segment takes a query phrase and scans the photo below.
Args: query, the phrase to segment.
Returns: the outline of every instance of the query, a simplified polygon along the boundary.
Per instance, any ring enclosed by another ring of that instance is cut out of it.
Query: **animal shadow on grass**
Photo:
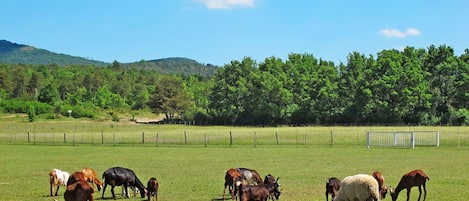
[[[111,197],[107,197],[103,198],[99,197],[100,198],[95,198],[95,200],[128,200],[129,198],[120,197],[116,197],[116,199],[114,199]],[[145,198],[141,198],[143,199],[138,199],[142,201],[147,201],[147,199]]]

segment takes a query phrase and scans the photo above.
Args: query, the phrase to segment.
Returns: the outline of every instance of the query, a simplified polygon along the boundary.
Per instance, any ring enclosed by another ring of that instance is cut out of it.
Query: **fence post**
[[[256,146],[256,132],[254,132],[253,139],[254,149]]]
[[[367,148],[370,148],[370,132],[368,131],[367,130],[366,137]]]
[[[231,146],[233,144],[232,133],[230,130],[229,137],[230,141],[229,145]]]
[[[158,146],[158,141],[159,137],[157,132],[155,138],[155,146]]]
[[[75,134],[73,134],[73,140],[72,145],[75,146]]]
[[[415,134],[412,130],[411,135],[411,148],[414,149],[415,147]]]
[[[66,142],[66,133],[64,133],[64,145]]]
[[[304,146],[306,149],[307,145],[307,135],[305,132],[304,137]]]
[[[30,132],[28,130],[27,135],[27,142],[30,143]]]
[[[437,129],[436,134],[436,146],[439,147],[439,132]],[[458,134],[459,132],[459,127],[458,129]]]
[[[207,147],[207,134],[204,134],[204,147]]]
[[[185,130],[184,132],[184,141],[186,145],[187,143],[187,135]]]
[[[144,132],[142,132],[142,144],[144,144],[145,136]]]
[[[36,133],[34,131],[33,137],[34,143],[32,144],[36,145]]]
[[[276,143],[278,146],[279,142],[278,137],[278,132],[276,131],[275,133]]]
[[[333,133],[331,130],[330,135],[330,145],[333,145]]]
[[[104,144],[104,138],[103,131],[101,131],[101,143]]]

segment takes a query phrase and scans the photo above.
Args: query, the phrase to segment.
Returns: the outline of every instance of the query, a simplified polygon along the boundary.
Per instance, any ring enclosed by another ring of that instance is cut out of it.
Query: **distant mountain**
[[[31,46],[14,43],[4,40],[0,40],[0,62],[4,63],[17,64],[21,63],[24,64],[46,64],[69,65],[86,65],[105,66],[109,64],[101,61],[92,60],[79,57],[73,56],[51,52],[47,50],[36,48]]]
[[[85,58],[56,53],[43,49],[36,48],[31,46],[14,43],[6,40],[0,40],[0,63],[19,64],[55,64],[63,66],[64,65],[83,65],[106,66],[113,65],[101,61],[91,60]],[[125,68],[130,68],[152,70],[162,74],[188,75],[195,74],[207,77],[213,76],[216,72],[217,66],[209,64],[202,64],[194,60],[178,57],[171,57],[173,58],[168,58],[152,60],[147,61],[143,60],[136,62],[119,64]]]
[[[202,64],[194,60],[186,58],[176,57],[172,57],[168,58],[160,59],[146,61],[144,60],[137,62],[121,64],[123,67],[140,69],[153,70],[161,74],[191,75],[194,74],[200,75],[206,77],[210,77],[214,75],[218,67],[210,64]]]

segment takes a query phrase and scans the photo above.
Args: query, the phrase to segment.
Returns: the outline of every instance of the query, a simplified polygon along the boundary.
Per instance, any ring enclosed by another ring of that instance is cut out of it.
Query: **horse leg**
[[[112,197],[115,201],[116,197],[114,191],[114,187],[116,186],[112,185],[111,184],[111,189]]]
[[[54,186],[51,182],[50,187],[50,196],[54,196]]]
[[[407,187],[407,201],[409,201],[410,194],[411,190],[410,186],[408,189]]]
[[[60,184],[58,184],[57,187],[55,194],[55,196],[58,196],[58,192],[59,190]]]
[[[107,183],[105,183],[103,189],[102,195],[102,199],[104,199],[104,193],[107,186]]]
[[[424,197],[423,201],[425,201],[426,197],[426,186],[424,182],[423,186],[424,192]]]
[[[126,184],[124,184],[124,193],[126,198],[130,198],[130,195],[128,191],[128,185]]]
[[[225,183],[223,193],[223,200],[225,200],[225,196],[226,190],[227,185]]]
[[[420,201],[421,195],[422,193],[421,186],[418,186],[419,194],[418,201]]]

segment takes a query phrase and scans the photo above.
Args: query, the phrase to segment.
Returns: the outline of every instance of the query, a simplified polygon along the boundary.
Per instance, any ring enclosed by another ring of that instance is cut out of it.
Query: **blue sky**
[[[455,49],[455,55],[461,55],[469,46],[469,1],[461,0],[396,0],[392,1],[360,0],[349,1],[345,0],[175,0],[80,0],[73,1],[56,0],[2,0],[0,16],[0,39],[61,53],[108,62],[116,60],[120,62],[130,62],[171,57],[185,57],[207,64],[224,65],[233,60],[241,60],[247,55],[260,63],[266,58],[273,56],[286,60],[290,53],[308,53],[325,60],[345,63],[348,54],[355,51],[368,55],[374,55],[383,49],[401,49],[406,46],[425,48],[431,45],[447,45]]]

